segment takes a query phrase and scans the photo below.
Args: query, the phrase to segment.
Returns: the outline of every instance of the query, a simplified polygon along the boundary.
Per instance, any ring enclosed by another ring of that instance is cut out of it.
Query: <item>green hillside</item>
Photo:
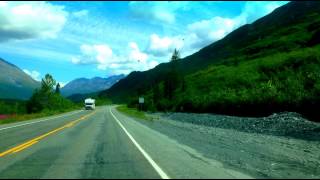
[[[136,99],[139,94],[147,96],[149,107],[159,110],[182,110],[198,112],[213,112],[242,115],[264,115],[281,111],[296,111],[310,115],[316,110],[312,107],[319,103],[319,57],[320,29],[320,2],[314,2],[291,2],[277,9],[268,15],[251,24],[242,26],[222,39],[204,48],[192,55],[178,61],[176,70],[184,79],[184,83],[180,83],[174,93],[174,99],[163,98],[164,88],[164,81],[170,69],[170,63],[161,64],[153,69],[145,72],[133,72],[106,91],[100,95],[110,97],[114,102],[129,102],[131,98]],[[159,87],[157,100],[153,98],[154,87]]]
[[[32,93],[35,88],[40,87],[40,83],[34,80],[20,69],[16,66],[0,58],[0,99],[20,99],[25,100],[31,97]]]
[[[310,48],[306,48],[288,53],[278,53],[269,56],[248,61],[243,61],[236,65],[216,65],[185,77],[184,88],[180,85],[174,93],[174,101],[164,98],[164,87],[163,83],[158,84],[160,90],[156,93],[156,97],[163,97],[154,99],[154,91],[150,90],[145,95],[148,101],[147,106],[151,109],[175,111],[202,112],[211,112],[235,115],[251,115],[255,116],[268,115],[275,112],[290,111],[300,112],[310,118],[318,121],[317,108],[320,107],[320,45]]]
[[[316,44],[319,40],[319,30],[320,22],[319,18],[320,6],[320,2],[291,2],[283,6],[278,8],[268,15],[251,24],[242,26],[229,34],[224,38],[202,49],[198,52],[190,56],[183,58],[179,63],[179,74],[189,74],[206,68],[210,65],[216,64],[224,62],[245,61],[270,55],[279,52],[288,52],[303,48],[309,45]],[[101,95],[110,97],[115,102],[125,102],[131,97],[138,94],[139,91],[143,92],[149,89],[151,85],[163,81],[170,68],[170,63],[162,63],[153,69],[142,72],[133,72],[107,90],[102,92]]]

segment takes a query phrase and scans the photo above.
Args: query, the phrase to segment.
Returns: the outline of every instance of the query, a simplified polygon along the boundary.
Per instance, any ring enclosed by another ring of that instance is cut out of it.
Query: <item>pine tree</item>
[[[167,74],[164,84],[164,92],[165,97],[171,100],[173,99],[173,95],[176,88],[178,87],[179,83],[179,75],[177,71],[178,60],[180,59],[180,55],[178,50],[176,49],[175,49],[171,58],[170,65],[171,63],[171,69]]]
[[[52,92],[54,87],[56,84],[56,82],[50,74],[46,74],[45,76],[46,77],[42,79],[41,86],[41,90],[46,93],[48,93]]]
[[[180,60],[180,54],[178,50],[176,49],[175,48],[172,56],[171,59],[171,64],[172,66],[171,67],[172,69],[170,70],[175,71],[177,70],[176,67],[177,69],[178,60]]]
[[[182,81],[181,90],[183,92],[185,92],[186,88],[186,84],[185,77],[182,77]]]
[[[56,94],[60,94],[60,85],[59,82],[56,86],[55,94],[56,92]]]

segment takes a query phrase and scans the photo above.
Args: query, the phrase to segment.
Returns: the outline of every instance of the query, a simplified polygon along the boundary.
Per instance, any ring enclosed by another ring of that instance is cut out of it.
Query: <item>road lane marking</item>
[[[126,129],[122,124],[116,117],[112,112],[110,107],[110,109],[109,110],[111,114],[116,121],[120,126],[129,138],[138,149],[143,155],[147,160],[160,176],[163,179],[170,179],[170,178],[160,167],[150,156],[138,143],[133,137]]]
[[[2,157],[9,154],[13,154],[21,151],[35,144],[46,137],[57,132],[62,130],[66,128],[69,128],[73,126],[80,121],[85,119],[97,112],[95,111],[91,113],[83,116],[64,125],[49,132],[39,136],[27,141],[26,142],[14,147],[7,150],[1,153],[0,152],[0,157]]]
[[[4,152],[0,153],[0,157],[4,156],[16,150],[17,149],[21,148],[22,147],[31,143],[33,141],[28,141],[24,143],[19,145]]]
[[[33,122],[26,123],[13,126],[2,128],[1,127],[0,131],[13,128],[27,125],[38,123],[43,122],[54,119],[59,118],[65,116],[69,116],[83,111],[81,109],[80,111],[72,112],[74,113],[67,114],[56,116],[49,118]]]
[[[27,148],[33,145],[39,141],[33,141],[27,144],[28,145],[23,146],[20,148],[13,151],[12,152],[12,153],[16,153],[22,151],[22,150]]]

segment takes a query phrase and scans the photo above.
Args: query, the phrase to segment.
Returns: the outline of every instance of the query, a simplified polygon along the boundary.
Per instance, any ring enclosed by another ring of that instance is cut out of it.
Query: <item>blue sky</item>
[[[278,7],[284,5],[288,1],[267,1],[263,2],[243,1],[225,2],[221,1],[213,2],[164,2],[160,1],[154,2],[87,2],[83,1],[77,2],[10,2],[0,1],[0,57],[18,66],[35,79],[39,80],[47,73],[52,74],[57,81],[64,84],[76,78],[84,77],[89,78],[97,76],[104,77],[122,73],[127,74],[132,71],[141,71],[150,69],[160,63],[169,61],[171,53],[175,47],[180,50],[182,57],[189,55],[210,44],[222,38],[229,33],[242,25],[254,22],[257,19],[268,14]]]

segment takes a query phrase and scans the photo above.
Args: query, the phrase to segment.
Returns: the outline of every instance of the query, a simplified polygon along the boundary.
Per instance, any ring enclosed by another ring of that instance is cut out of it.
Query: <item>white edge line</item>
[[[163,179],[170,179],[170,178],[156,163],[148,154],[148,153],[144,151],[144,150],[135,140],[132,136],[126,129],[122,124],[115,116],[112,112],[110,107],[110,112],[113,117],[124,131],[127,135],[129,138],[138,149],[148,161],[160,176]]]
[[[65,116],[69,116],[80,112],[83,110],[80,110],[69,114],[67,114],[56,116],[49,118],[33,122],[26,123],[13,126],[2,128],[1,127],[0,131],[13,128],[23,126],[37,123],[46,121],[54,119]]]

